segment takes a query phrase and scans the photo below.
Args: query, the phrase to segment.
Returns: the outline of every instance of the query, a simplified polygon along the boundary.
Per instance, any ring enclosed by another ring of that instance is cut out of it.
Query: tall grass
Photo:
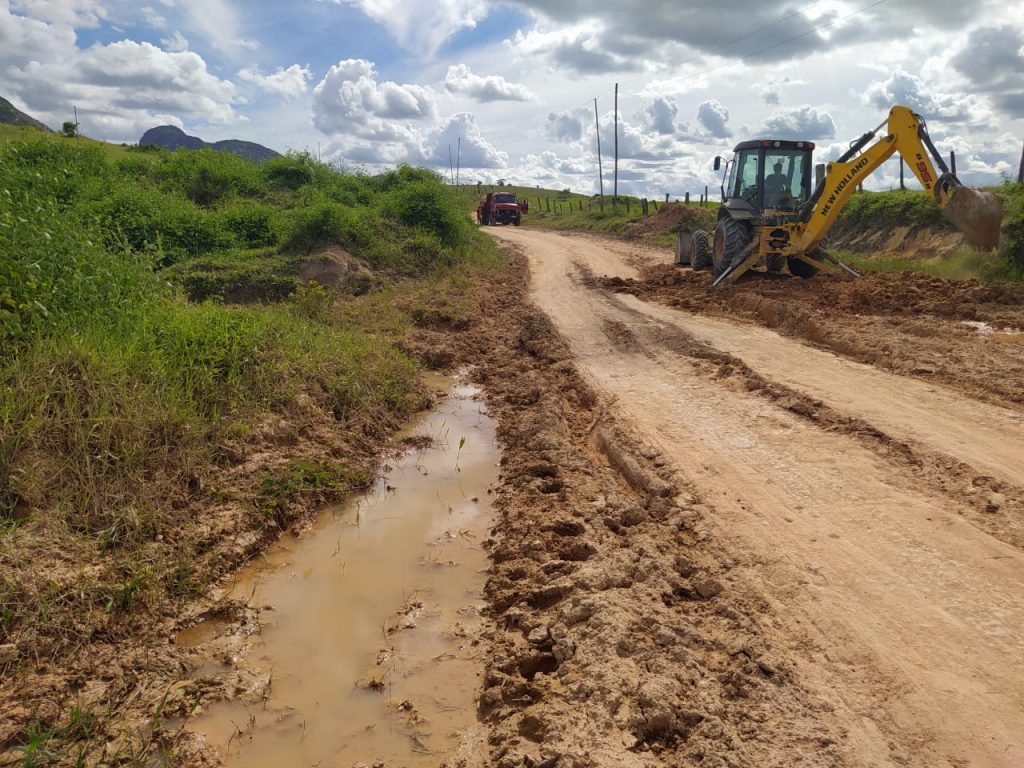
[[[108,614],[134,604],[116,597],[131,583],[130,595],[184,595],[196,587],[187,541],[176,541],[167,553],[152,544],[188,522],[184,503],[204,467],[231,459],[224,446],[270,412],[283,416],[318,413],[371,442],[422,402],[414,362],[399,348],[402,321],[382,332],[379,315],[333,307],[334,295],[297,281],[299,263],[319,246],[341,246],[379,272],[362,289],[403,277],[423,278],[477,257],[479,237],[446,187],[431,172],[403,167],[377,177],[337,172],[300,153],[258,166],[222,152],[154,152],[108,154],[86,143],[46,140],[0,145],[0,531],[15,530],[30,520],[55,526],[67,552],[83,547],[121,553],[112,580],[86,589],[49,582],[27,566],[0,581],[0,643],[51,635],[57,649],[68,647],[76,604]],[[265,303],[228,307],[221,300],[230,288],[253,289]],[[56,588],[61,610],[47,597]],[[365,304],[376,308],[389,293]]]

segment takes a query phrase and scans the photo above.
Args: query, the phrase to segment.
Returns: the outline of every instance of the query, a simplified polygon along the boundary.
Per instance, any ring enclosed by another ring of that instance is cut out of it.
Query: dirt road
[[[751,324],[645,302],[635,296],[606,290],[602,274],[636,280],[647,261],[666,258],[628,245],[527,230],[500,229],[495,234],[526,252],[532,274],[531,297],[566,341],[581,372],[606,404],[692,486],[692,494],[703,503],[713,539],[730,562],[728,588],[764,599],[761,627],[793,667],[802,687],[826,703],[819,716],[841,735],[839,748],[847,764],[862,766],[1024,766],[1024,564],[1020,478],[1024,476],[1024,412],[971,397],[959,389],[866,365]]]

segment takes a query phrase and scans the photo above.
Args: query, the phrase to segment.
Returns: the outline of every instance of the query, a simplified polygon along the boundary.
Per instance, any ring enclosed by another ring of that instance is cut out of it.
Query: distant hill
[[[52,132],[50,128],[41,122],[19,110],[3,97],[0,97],[0,123],[15,125],[31,126],[48,132]]]
[[[209,143],[197,137],[189,135],[177,127],[169,125],[164,125],[147,130],[139,140],[139,145],[151,145],[171,150],[184,149],[198,149],[206,147],[219,151],[232,153],[256,162],[261,162],[280,155],[275,151],[256,143],[239,140],[226,140]]]

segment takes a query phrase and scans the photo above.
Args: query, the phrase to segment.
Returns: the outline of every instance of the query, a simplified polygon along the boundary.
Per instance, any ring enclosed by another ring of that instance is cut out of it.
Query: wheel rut
[[[980,469],[986,436],[948,439],[960,425],[940,413],[912,434],[882,410],[861,413],[856,406],[807,393],[810,385],[763,374],[742,355],[710,344],[648,307],[588,288],[586,269],[629,275],[619,259],[594,242],[523,231],[504,236],[527,250],[533,275],[531,295],[567,342],[585,379],[611,403],[608,409],[645,439],[688,481],[707,507],[710,535],[731,561],[734,587],[765,597],[767,635],[794,659],[799,681],[830,704],[829,720],[843,733],[841,747],[853,765],[1019,765],[1024,759],[1024,633],[1024,556],[1019,547],[1019,489],[1004,473],[1013,463],[1013,451]],[[978,429],[1019,442],[1019,422],[998,423],[998,414]],[[940,391],[957,413],[994,415],[969,398]],[[816,365],[816,351],[789,341],[793,367]],[[899,390],[880,389],[877,396],[891,413],[900,411]]]

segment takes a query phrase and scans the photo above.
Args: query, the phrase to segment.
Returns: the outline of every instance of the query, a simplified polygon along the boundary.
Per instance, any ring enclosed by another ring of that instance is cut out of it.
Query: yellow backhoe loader
[[[828,164],[825,175],[811,193],[813,142],[766,139],[744,142],[735,147],[735,157],[727,162],[722,187],[723,200],[714,233],[699,231],[677,238],[676,263],[698,270],[712,267],[715,275],[712,287],[733,282],[753,266],[762,265],[770,272],[780,272],[786,265],[794,276],[807,278],[819,270],[840,268],[855,276],[859,275],[821,247],[826,234],[857,186],[895,152],[899,152],[927,192],[931,192],[944,215],[964,234],[967,243],[989,251],[998,247],[1002,213],[999,199],[987,192],[966,187],[952,174],[930,140],[924,119],[905,106],[894,106],[882,125],[858,138],[838,160]],[[723,158],[715,157],[714,169],[720,170]],[[880,136],[883,126],[888,132]]]

